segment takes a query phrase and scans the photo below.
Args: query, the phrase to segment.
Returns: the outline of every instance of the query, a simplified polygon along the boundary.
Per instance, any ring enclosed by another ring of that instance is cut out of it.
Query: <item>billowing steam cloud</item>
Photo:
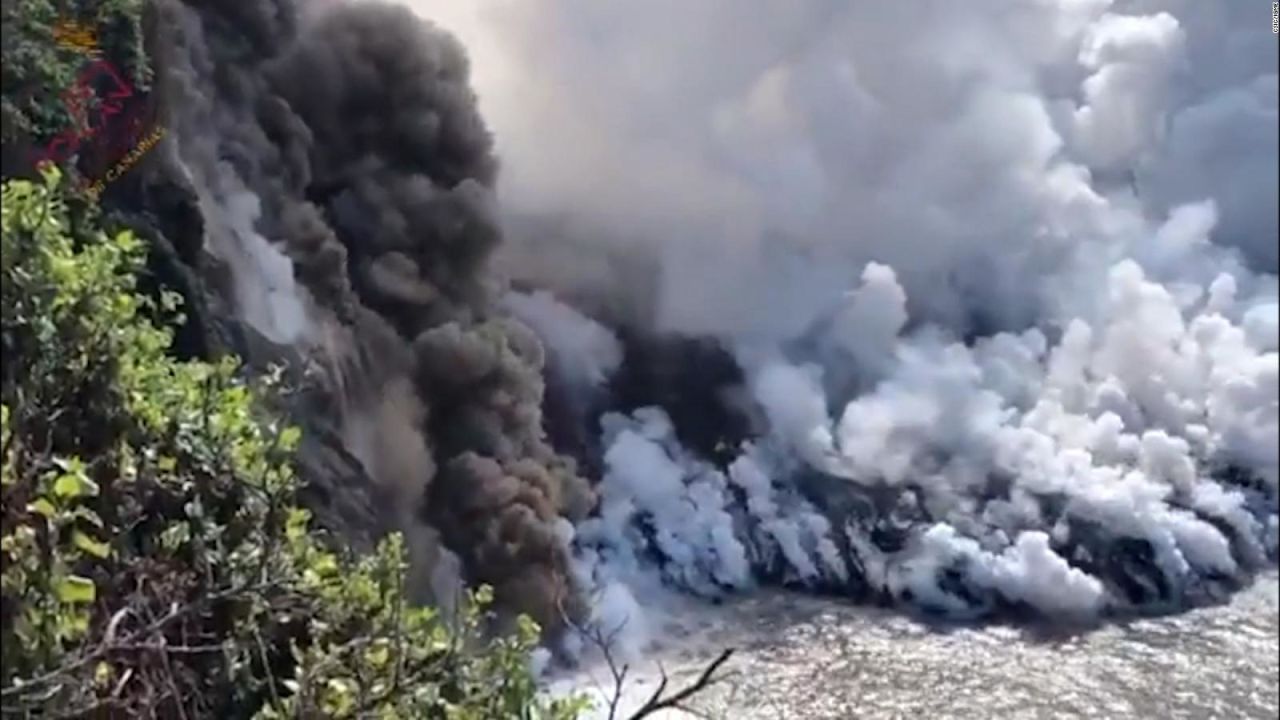
[[[569,229],[601,244],[643,249],[661,255],[662,279],[653,302],[663,328],[737,336],[756,331],[785,337],[856,283],[869,259],[893,267],[907,291],[914,317],[980,330],[1032,322],[1052,303],[1042,286],[1071,254],[1099,255],[1136,213],[1158,218],[1178,204],[1213,198],[1221,215],[1216,241],[1247,248],[1258,269],[1275,272],[1275,59],[1267,25],[1239,3],[1067,1],[963,3],[728,2],[593,2],[538,0],[463,3],[413,0],[410,4],[460,35],[473,56],[483,112],[495,131],[504,168],[500,186],[504,208],[565,215]],[[1198,170],[1207,154],[1217,175]]]
[[[410,0],[412,9],[458,34],[461,44],[391,5],[360,3],[223,0],[201,8],[159,0],[158,64],[171,115],[170,170],[200,198],[210,253],[225,263],[236,314],[268,342],[305,351],[336,398],[345,446],[395,498],[422,577],[460,563],[467,579],[493,582],[502,598],[550,623],[586,595],[597,623],[643,628],[643,596],[659,583],[709,597],[769,581],[972,617],[1008,609],[1082,618],[1137,607],[1176,607],[1227,591],[1278,554],[1280,293],[1277,288],[1277,64],[1262,9],[1194,0],[1037,0],[1013,3],[594,0]],[[521,290],[511,292],[489,268],[491,259]],[[495,129],[500,176],[485,122]]]
[[[546,286],[603,322],[624,324],[624,357],[614,391],[628,394],[647,339],[670,333],[709,336],[736,359],[758,436],[726,453],[689,443],[688,426],[706,422],[677,398],[654,394],[646,410],[624,401],[600,423],[601,510],[576,528],[577,571],[585,586],[600,589],[600,622],[628,615],[652,578],[711,595],[769,579],[973,616],[1009,607],[1083,617],[1132,607],[1173,607],[1218,593],[1275,558],[1278,538],[1277,356],[1277,62],[1263,7],[1189,0],[1038,0],[1034,2],[592,2],[588,0],[410,0],[409,5],[458,34],[473,56],[478,93],[504,163],[499,190],[513,243],[499,253],[504,269],[525,284]],[[545,342],[577,358],[587,333],[535,325]],[[712,392],[701,406],[711,415],[729,407]]]

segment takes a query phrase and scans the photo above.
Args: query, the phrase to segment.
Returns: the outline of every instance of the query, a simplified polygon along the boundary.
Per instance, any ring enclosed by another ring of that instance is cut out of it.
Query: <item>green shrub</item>
[[[571,718],[583,707],[581,701],[542,702],[526,665],[538,628],[522,619],[516,637],[487,638],[482,632],[490,596],[485,588],[472,595],[456,620],[402,601],[405,564],[399,537],[390,537],[372,556],[356,559],[320,543],[294,500],[297,486],[290,462],[299,433],[268,416],[255,399],[262,392],[283,392],[279,381],[241,379],[236,363],[178,362],[166,354],[171,334],[146,318],[173,316],[180,303],[169,294],[154,308],[134,287],[144,248],[128,231],[108,236],[71,212],[55,169],[40,183],[4,182],[0,278],[4,370],[0,378],[0,561],[1,700],[6,711],[48,717],[281,718]]]
[[[74,22],[94,32],[103,54],[143,93],[150,88],[151,74],[144,47],[142,23],[144,0],[3,0],[0,5],[3,45],[0,79],[3,85],[3,97],[0,101],[0,139],[7,143],[29,137],[43,143],[70,127],[72,120],[61,100],[61,94],[73,86],[87,58],[76,49],[59,46],[54,37],[55,28],[61,23]]]

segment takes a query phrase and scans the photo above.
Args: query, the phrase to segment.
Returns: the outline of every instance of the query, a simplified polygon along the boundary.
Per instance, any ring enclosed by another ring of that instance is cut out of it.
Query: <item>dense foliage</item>
[[[489,638],[481,632],[488,592],[478,591],[454,620],[402,602],[403,552],[394,536],[371,557],[355,558],[324,545],[294,501],[297,484],[289,462],[298,431],[280,425],[254,400],[265,386],[282,393],[280,381],[239,378],[236,362],[179,362],[166,354],[171,334],[147,318],[175,315],[179,302],[169,294],[156,307],[134,287],[144,249],[128,231],[110,235],[98,231],[92,209],[82,217],[70,210],[58,171],[49,171],[41,182],[5,181],[0,269],[4,371],[0,377],[2,554],[0,696],[6,714],[69,717],[275,718],[294,717],[458,718],[569,718],[579,704],[539,702],[526,660],[538,629],[525,620],[515,638]]]
[[[146,248],[132,233],[102,233],[96,207],[70,186],[83,169],[70,162],[37,182],[5,181],[0,272],[2,313],[0,391],[0,707],[6,717],[308,718],[312,717],[443,718],[572,717],[575,704],[539,702],[526,661],[538,629],[526,620],[515,637],[491,638],[482,632],[490,593],[482,587],[453,618],[403,603],[403,553],[398,537],[391,536],[370,557],[356,558],[333,548],[295,504],[298,485],[291,468],[298,430],[280,425],[259,403],[286,390],[277,379],[248,380],[232,357],[216,363],[179,362],[168,355],[172,326],[181,320],[177,296],[141,292],[137,286]],[[3,51],[0,132],[5,145],[5,170],[25,172],[32,154],[75,125],[67,99],[92,57],[104,57],[144,96],[151,83],[143,39],[143,0],[3,0]]]
[[[85,53],[68,43],[58,41],[57,32],[78,26],[91,33],[96,43],[134,86],[144,92],[149,88],[150,73],[144,47],[142,21],[144,0],[0,0],[0,14],[2,18],[3,62],[0,66],[3,96],[0,100],[0,138],[6,143],[29,139],[45,143],[74,122],[60,96],[74,85],[78,73],[86,61]]]

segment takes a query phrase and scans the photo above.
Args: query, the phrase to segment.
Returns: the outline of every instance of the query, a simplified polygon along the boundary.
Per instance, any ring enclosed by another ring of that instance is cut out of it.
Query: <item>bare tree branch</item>
[[[721,678],[714,677],[717,670],[734,654],[734,648],[726,648],[704,669],[695,682],[663,699],[661,695],[666,686],[667,678],[664,671],[663,680],[658,689],[643,706],[630,716],[629,720],[640,720],[660,710],[667,709],[680,709],[686,712],[691,712],[681,704],[689,698],[711,686]]]
[[[722,679],[714,675],[734,652],[734,648],[726,648],[707,666],[693,683],[664,698],[670,680],[659,662],[660,680],[657,687],[643,705],[629,716],[627,720],[641,720],[661,710],[676,709],[700,717],[704,715],[684,706],[685,701]],[[629,620],[625,617],[615,628],[607,633],[598,625],[586,626],[573,620],[561,609],[561,615],[565,624],[599,649],[614,682],[613,690],[609,700],[607,720],[617,720],[617,713],[630,667],[627,663],[619,665],[613,653],[613,646]]]
[[[175,621],[224,599],[237,597],[243,594],[261,591],[270,586],[258,585],[241,585],[198,598],[186,605],[180,606],[175,603],[166,614],[122,641],[109,643],[101,642],[92,650],[42,675],[28,679],[0,690],[0,698],[5,700],[22,698],[42,686],[54,684],[53,692],[57,692],[56,683],[70,679],[73,674],[90,664],[104,658],[113,651],[123,646],[141,645],[143,640],[162,630]]]

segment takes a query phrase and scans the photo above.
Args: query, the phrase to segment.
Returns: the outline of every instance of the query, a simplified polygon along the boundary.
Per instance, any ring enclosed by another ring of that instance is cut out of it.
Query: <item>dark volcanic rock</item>
[[[157,298],[162,290],[181,295],[183,321],[176,329],[171,350],[179,358],[211,360],[232,353],[246,361],[249,372],[262,372],[275,363],[287,367],[287,382],[301,389],[286,397],[276,398],[276,408],[303,430],[295,466],[301,483],[300,500],[333,538],[359,551],[370,551],[387,529],[386,501],[360,461],[346,450],[338,428],[330,427],[336,390],[319,384],[315,378],[303,378],[304,361],[295,350],[274,344],[235,318],[226,298],[231,297],[229,270],[205,251],[204,222],[193,191],[174,179],[179,174],[145,158],[139,172],[127,175],[103,192],[104,219],[108,227],[129,229],[145,241],[148,249],[147,271],[140,279],[140,290]]]

